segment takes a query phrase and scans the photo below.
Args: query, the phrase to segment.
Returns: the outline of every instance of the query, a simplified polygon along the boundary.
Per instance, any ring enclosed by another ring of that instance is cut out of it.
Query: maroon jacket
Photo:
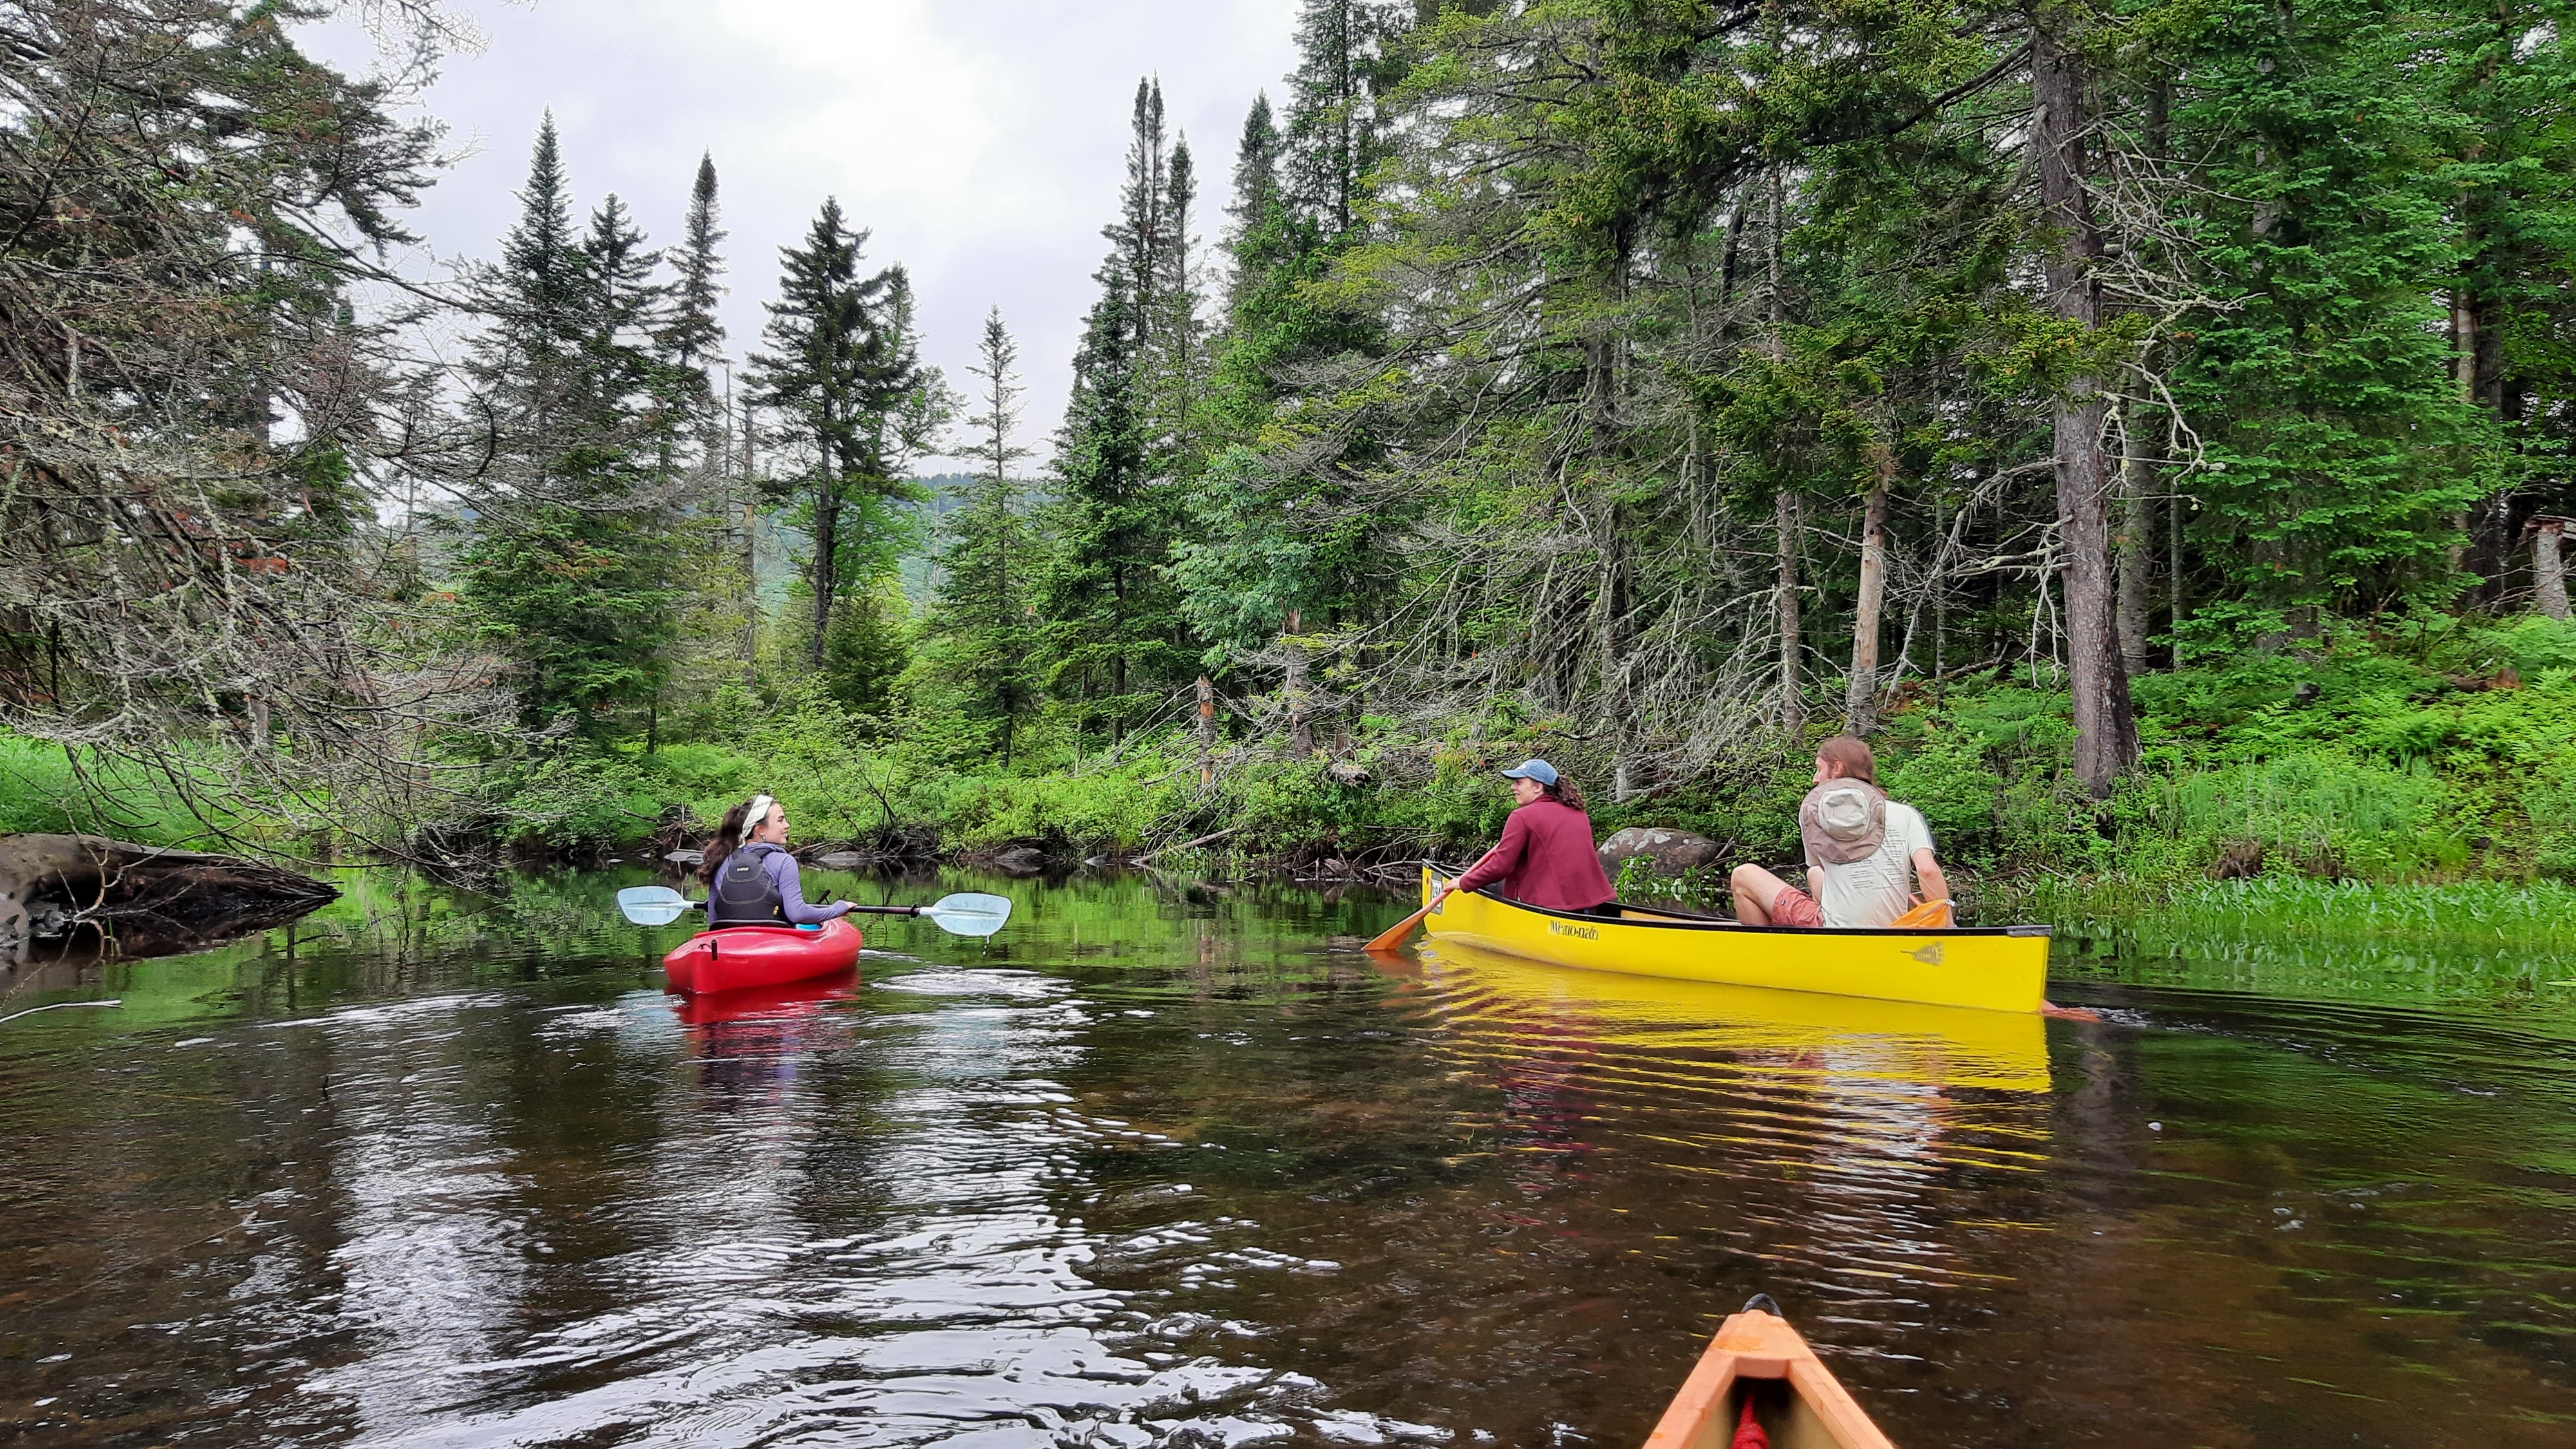
[[[1490,855],[1459,880],[1457,889],[1469,892],[1500,881],[1502,896],[1528,904],[1562,910],[1584,910],[1616,898],[1599,858],[1588,816],[1559,801],[1543,798],[1511,812],[1500,843]]]

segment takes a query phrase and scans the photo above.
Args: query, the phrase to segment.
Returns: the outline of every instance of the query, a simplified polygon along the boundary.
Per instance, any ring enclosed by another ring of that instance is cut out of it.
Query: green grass
[[[113,769],[93,767],[85,783],[62,748],[0,731],[0,833],[90,833],[110,835],[146,844],[175,846],[202,843],[207,833],[167,791]]]

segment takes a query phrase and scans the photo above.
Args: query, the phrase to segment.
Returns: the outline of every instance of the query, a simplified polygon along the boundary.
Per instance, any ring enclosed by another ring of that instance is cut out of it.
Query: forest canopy
[[[451,285],[406,281],[385,260],[443,157],[407,99],[457,33],[431,6],[363,6],[408,68],[353,80],[297,47],[328,0],[5,0],[0,88],[0,727],[96,783],[146,780],[214,834],[345,832],[384,849],[431,855],[546,834],[674,750],[747,750],[757,728],[848,759],[894,831],[894,781],[1060,778],[1156,750],[1196,764],[1169,833],[1222,823],[1221,776],[1366,761],[1380,791],[1427,785],[1465,741],[1545,737],[1611,804],[1731,788],[1840,728],[1867,735],[1956,691],[2009,683],[2059,701],[2056,773],[2071,797],[2110,798],[2152,753],[2137,691],[2158,675],[2568,609],[2559,559],[2570,481],[2576,92],[2556,3],[1918,3],[1299,0],[1299,66],[1247,109],[1230,157],[1197,152],[1167,124],[1163,80],[1140,81],[1064,416],[1044,448],[1025,442],[1018,343],[996,310],[965,378],[926,366],[911,274],[830,196],[777,258],[728,255],[718,157],[673,157],[676,239],[658,246],[627,200],[590,199],[551,120],[533,140],[516,224]],[[728,284],[768,299],[760,337],[727,337],[717,307]],[[941,797],[1032,837],[981,784]],[[473,344],[453,358],[424,339],[461,327]]]

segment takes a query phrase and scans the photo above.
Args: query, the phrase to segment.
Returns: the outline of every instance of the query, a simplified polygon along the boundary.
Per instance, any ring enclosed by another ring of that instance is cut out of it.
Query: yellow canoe
[[[1749,1409],[1775,1449],[1894,1449],[1889,1441],[1822,1363],[1801,1335],[1767,1307],[1768,1297],[1757,1297],[1743,1312],[1728,1318],[1647,1442],[1646,1449],[1729,1449]]]
[[[1543,1030],[1548,1040],[1582,1039],[1604,1048],[1719,1051],[1745,1061],[1774,1062],[1779,1073],[1827,1072],[1839,1082],[1869,1081],[2045,1094],[2052,1084],[2045,1028],[2038,1014],[1980,1010],[1582,970],[1484,950],[1453,939],[1435,941],[1399,971],[1403,978],[1452,1001],[1464,1015],[1460,1038],[1472,1041],[1479,1031],[1506,1035]]]
[[[1615,918],[1529,906],[1480,892],[1453,896],[1423,922],[1432,938],[1564,966],[1637,975],[2013,1012],[2036,1012],[2042,1004],[2050,942],[2049,927],[1848,930],[1746,926],[1659,908],[1629,905]],[[1422,888],[1426,902],[1442,881],[1426,868]]]

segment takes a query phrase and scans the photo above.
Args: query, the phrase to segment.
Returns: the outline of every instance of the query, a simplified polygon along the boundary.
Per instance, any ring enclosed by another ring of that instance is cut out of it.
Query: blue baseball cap
[[[1543,759],[1534,758],[1525,761],[1520,766],[1502,772],[1506,778],[1528,778],[1545,787],[1555,786],[1559,780],[1559,773],[1551,764]]]

